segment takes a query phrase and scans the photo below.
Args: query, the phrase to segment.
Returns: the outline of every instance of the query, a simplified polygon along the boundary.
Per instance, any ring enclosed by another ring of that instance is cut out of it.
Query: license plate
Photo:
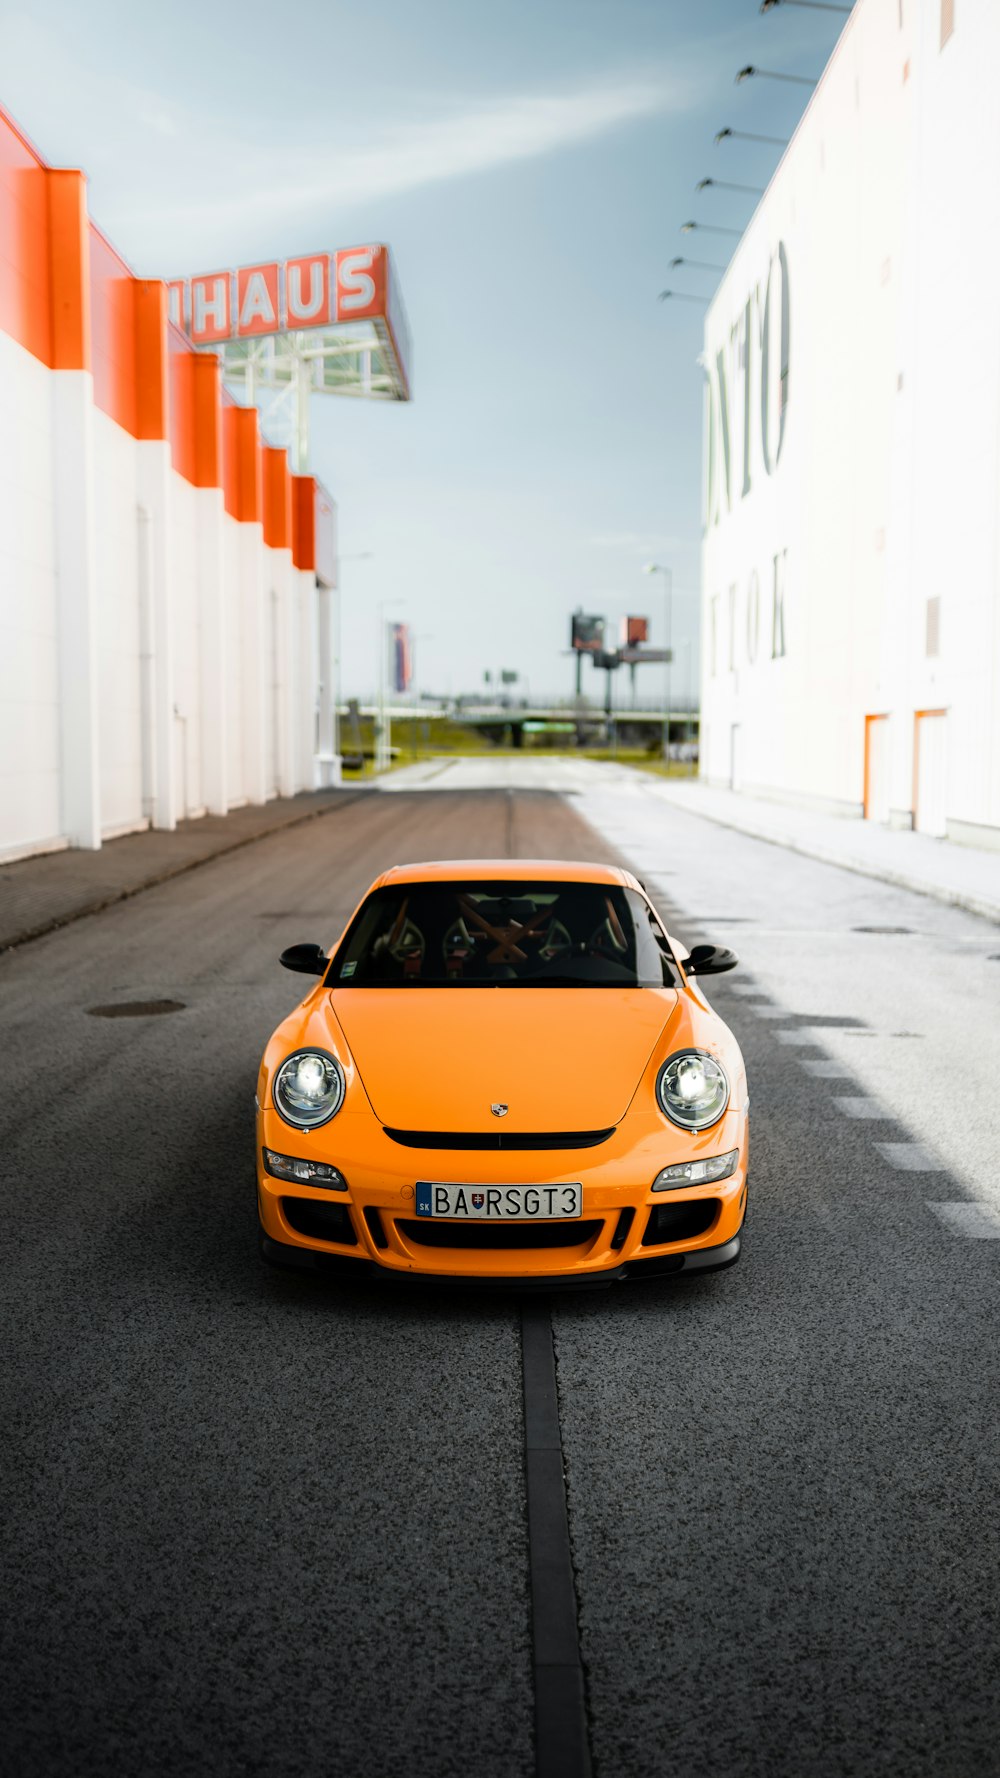
[[[582,1212],[582,1185],[578,1183],[548,1186],[497,1186],[416,1182],[416,1211],[418,1216],[427,1217],[518,1221],[579,1218]]]

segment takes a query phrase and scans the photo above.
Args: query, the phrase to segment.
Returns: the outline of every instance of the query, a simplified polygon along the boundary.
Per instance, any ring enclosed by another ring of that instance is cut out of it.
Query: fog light
[[[264,1147],[263,1154],[265,1169],[269,1174],[280,1179],[342,1191],[347,1189],[346,1180],[336,1168],[326,1163],[286,1155]]]
[[[671,1165],[660,1171],[650,1188],[655,1192],[676,1189],[680,1187],[716,1182],[730,1177],[736,1170],[739,1163],[739,1150],[732,1150],[720,1156]]]

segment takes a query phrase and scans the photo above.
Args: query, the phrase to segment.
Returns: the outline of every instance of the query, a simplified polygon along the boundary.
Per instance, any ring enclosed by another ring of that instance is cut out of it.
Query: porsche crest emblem
[[[490,1104],[491,1113],[496,1117],[501,1118],[507,1115],[509,1109],[508,1104],[504,1103],[495,1102]]]

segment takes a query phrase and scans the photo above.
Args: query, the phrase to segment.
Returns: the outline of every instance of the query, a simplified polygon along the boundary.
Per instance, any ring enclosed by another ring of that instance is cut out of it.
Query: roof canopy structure
[[[313,391],[392,401],[409,401],[409,335],[389,250],[385,245],[370,245],[216,272],[170,283],[170,317],[195,346],[221,355],[225,384],[242,404],[259,406],[272,435],[291,446],[296,471],[307,468],[309,452],[309,397]]]

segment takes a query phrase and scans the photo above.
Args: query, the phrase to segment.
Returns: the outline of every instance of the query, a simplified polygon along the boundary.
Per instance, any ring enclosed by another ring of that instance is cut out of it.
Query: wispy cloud
[[[430,118],[397,128],[373,144],[339,156],[324,183],[302,194],[302,202],[314,203],[322,196],[362,201],[389,193],[402,193],[430,183],[482,172],[570,147],[662,109],[667,97],[662,86],[646,83],[587,88],[575,92],[516,95],[444,117]]]
[[[233,109],[224,101],[201,107],[156,88],[145,73],[137,81],[122,67],[109,67],[92,53],[93,46],[17,10],[0,17],[0,56],[7,98],[54,157],[83,158],[94,178],[106,227],[121,230],[137,258],[146,261],[152,251],[161,265],[174,253],[230,253],[276,218],[348,216],[354,209],[370,211],[373,202],[442,183],[481,175],[567,150],[658,114],[685,109],[692,103],[691,84],[678,69],[620,73],[486,95],[387,94],[380,116],[339,106],[318,127],[315,117],[283,118],[278,127],[250,127],[246,105]]]
[[[350,208],[383,197],[401,195],[427,185],[483,173],[581,144],[609,131],[665,110],[674,96],[666,81],[628,81],[559,92],[513,94],[475,106],[419,117],[373,133],[369,141],[347,146],[335,139],[291,148],[271,148],[256,177],[246,178],[256,156],[230,143],[225,159],[241,169],[240,187],[210,192],[179,210],[191,224],[217,214],[231,221],[241,216]]]

